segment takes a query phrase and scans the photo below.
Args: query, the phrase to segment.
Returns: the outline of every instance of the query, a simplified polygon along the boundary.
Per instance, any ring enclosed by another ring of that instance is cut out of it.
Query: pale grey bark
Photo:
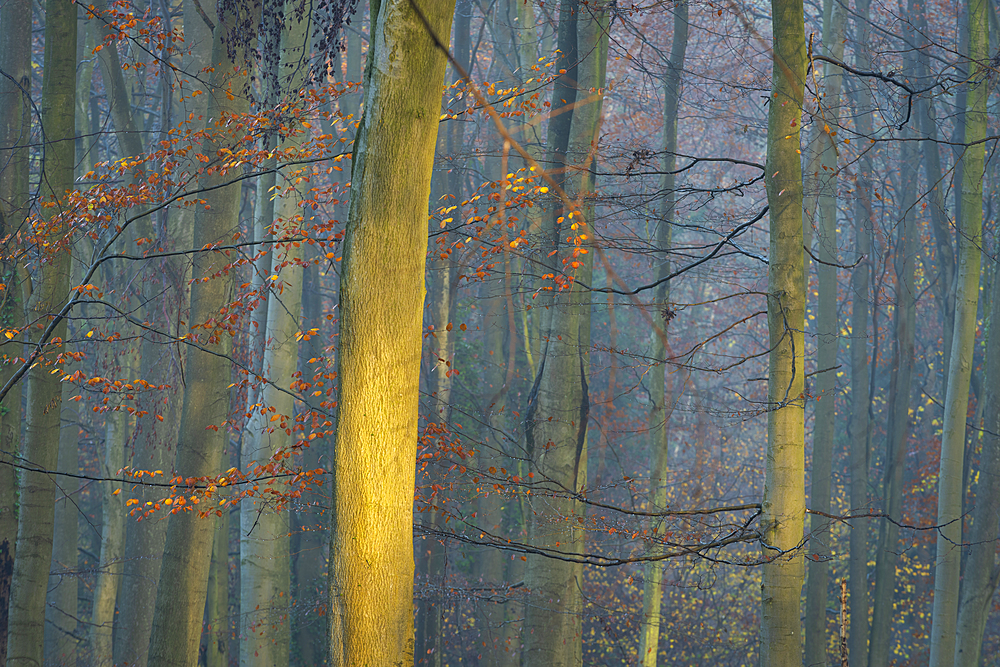
[[[840,67],[825,62],[817,108],[813,121],[805,181],[805,230],[815,226],[819,233],[816,255],[820,261],[816,263],[818,297],[816,323],[817,353],[815,389],[812,465],[810,472],[810,509],[830,514],[832,470],[836,409],[836,370],[840,339],[840,326],[838,315],[837,241],[838,135],[841,131],[841,91],[843,75]],[[829,573],[828,555],[830,548],[827,526],[830,519],[814,513],[811,517],[809,550],[813,557],[808,561],[805,622],[805,664],[819,667],[827,664],[828,627],[827,608]],[[847,10],[839,0],[825,0],[822,54],[842,61]]]
[[[204,613],[214,531],[211,522],[199,519],[196,512],[180,513],[170,516],[150,639],[148,664],[157,667],[188,667],[196,661]],[[226,357],[231,349],[231,337],[222,334],[215,342],[202,332],[198,343],[207,349],[189,348],[186,382],[177,453],[177,473],[183,477],[215,476],[221,472],[222,453],[229,442],[224,423],[228,419],[231,364]],[[214,129],[225,132],[222,117],[246,111],[248,102],[241,97],[246,78],[241,55],[239,68],[231,61],[223,37],[236,18],[228,13],[217,22],[213,37],[212,61],[217,63],[209,79],[209,104],[207,117],[216,119]],[[220,304],[226,303],[233,289],[233,272],[216,276],[231,259],[221,252],[206,252],[195,256],[189,326],[202,324],[218,316]],[[238,224],[240,186],[236,184],[205,191],[206,208],[199,208],[195,228],[194,248],[230,239]],[[202,153],[213,156],[228,139],[224,136],[210,136],[203,142]],[[220,186],[229,178],[218,170],[200,179],[202,187]]]
[[[677,119],[689,29],[689,5],[687,0],[681,0],[673,8],[673,32],[670,55],[663,80],[664,96],[661,171],[660,191],[664,193],[655,239],[656,249],[662,256],[657,271],[657,280],[662,281],[656,292],[652,316],[656,325],[653,357],[660,361],[668,356],[667,332],[669,325],[670,283],[664,279],[671,273],[670,255],[676,211],[675,173],[678,138]],[[668,424],[674,404],[682,389],[681,382],[668,397],[665,378],[669,365],[654,365],[651,375],[649,424],[650,440],[654,464],[651,470],[650,481],[653,507],[662,508],[666,504],[669,454]],[[644,568],[642,625],[640,629],[639,660],[642,667],[657,667],[661,619],[663,562],[649,562]],[[662,527],[653,525],[654,532]]]
[[[973,363],[980,285],[983,208],[983,184],[985,151],[982,142],[986,132],[986,106],[988,87],[982,80],[969,88],[965,116],[965,151],[962,157],[961,206],[957,223],[959,227],[959,253],[954,330],[948,375],[939,469],[937,522],[939,526],[936,551],[930,661],[930,667],[951,667],[955,659],[962,534],[963,469],[970,384]],[[974,81],[976,73],[983,75],[988,49],[986,0],[969,0],[968,5],[970,67]]]
[[[876,554],[875,587],[868,659],[868,667],[883,667],[889,663],[893,620],[896,616],[894,606],[899,543],[899,523],[902,519],[903,474],[906,463],[907,442],[910,431],[910,394],[913,375],[917,296],[919,291],[915,279],[917,230],[915,208],[918,184],[918,167],[917,142],[904,140],[900,147],[900,171],[898,179],[901,190],[894,262],[896,281],[896,302],[894,310],[894,333],[888,402],[889,409],[885,446],[883,490],[883,507],[890,520],[880,520]],[[906,70],[912,70],[916,65],[913,55],[906,57]],[[904,131],[904,138],[913,139],[913,132],[908,126]],[[914,12],[916,3],[911,0],[910,7]]]

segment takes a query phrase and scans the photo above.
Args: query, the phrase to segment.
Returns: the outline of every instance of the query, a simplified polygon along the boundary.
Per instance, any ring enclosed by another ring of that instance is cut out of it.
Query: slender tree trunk
[[[292,568],[294,573],[293,596],[297,608],[293,652],[298,654],[300,663],[305,666],[327,664],[326,619],[322,614],[326,604],[326,567],[325,546],[329,541],[325,511],[326,487],[310,494],[293,515],[291,550]],[[299,366],[307,383],[320,374],[328,373],[325,341],[330,341],[330,325],[323,316],[322,279],[318,264],[310,262],[306,269],[303,296],[303,330],[317,329],[320,333],[312,335],[301,347]],[[328,456],[329,443],[326,437],[318,437],[309,441],[301,456],[301,466],[305,471],[329,466]],[[306,406],[307,411],[314,408]]]
[[[973,84],[969,87],[966,110],[964,167],[961,185],[961,217],[959,221],[959,254],[954,331],[948,376],[944,423],[941,444],[937,523],[939,527],[937,540],[930,662],[930,667],[951,667],[955,658],[962,532],[963,465],[971,372],[973,363],[980,281],[985,150],[982,142],[986,132],[986,104],[988,89],[985,70],[988,53],[986,0],[969,0],[968,9],[971,68]]]
[[[938,127],[934,112],[933,98],[929,96],[919,96],[914,101],[914,115],[918,122],[920,134],[927,139],[921,142],[921,149],[929,196],[929,210],[935,241],[935,262],[938,266],[939,276],[934,282],[934,295],[942,315],[944,371],[945,378],[948,372],[954,323],[956,263],[953,241],[954,234],[945,209],[945,192],[949,183],[942,170],[938,137]],[[929,32],[926,15],[926,7],[921,7],[917,14],[916,34],[920,36],[919,48],[916,54],[918,80],[923,88],[928,85],[930,68],[927,38]]]
[[[93,665],[103,667],[113,665],[112,631],[115,623],[115,604],[123,567],[122,556],[124,549],[124,496],[113,494],[123,486],[106,480],[100,484],[103,497],[102,508],[102,526],[100,563],[91,617],[91,660]],[[100,461],[100,469],[103,477],[117,477],[124,464],[124,450],[131,428],[129,412],[122,409],[108,412],[105,418],[105,449]],[[137,361],[133,352],[125,351],[122,357],[127,362],[120,367],[121,376],[127,379],[133,377],[135,371],[131,362]]]
[[[584,507],[565,493],[585,489],[587,480],[587,429],[589,421],[589,392],[590,298],[577,280],[589,285],[593,256],[588,250],[593,232],[593,194],[596,187],[593,169],[601,123],[607,54],[608,7],[604,2],[577,7],[559,20],[577,23],[577,53],[587,55],[576,67],[576,86],[594,96],[573,110],[567,143],[565,185],[568,194],[580,208],[563,211],[564,225],[552,219],[552,230],[543,230],[559,253],[553,256],[565,288],[554,285],[538,373],[529,400],[525,422],[526,444],[535,480],[546,485],[554,494],[547,499],[545,516],[532,512],[528,532],[533,545],[557,547],[567,553],[582,553],[585,535],[576,519],[582,517]],[[583,565],[576,563],[535,557],[528,560],[525,582],[532,596],[526,610],[522,664],[579,665],[582,660]],[[550,512],[567,526],[553,532]],[[561,242],[563,233],[569,233],[575,242]]]
[[[837,259],[837,150],[834,139],[841,127],[841,94],[842,74],[839,67],[825,62],[817,114],[813,121],[813,136],[810,144],[805,199],[806,227],[816,226],[819,232],[816,270],[818,281],[817,328],[817,376],[813,393],[816,397],[814,421],[810,495],[809,500],[812,509],[829,514],[831,502],[831,483],[836,413],[836,370],[839,342]],[[827,526],[829,519],[815,514],[811,517],[809,551],[814,556],[808,563],[805,627],[805,664],[819,667],[827,664],[828,626],[826,613],[829,575]],[[842,61],[844,50],[844,34],[847,12],[839,0],[827,0],[825,4],[823,47],[825,54]]]
[[[892,619],[894,615],[895,573],[898,557],[899,523],[902,519],[903,471],[906,464],[907,440],[909,433],[909,409],[914,360],[917,286],[915,282],[916,231],[915,206],[918,183],[918,158],[916,141],[903,141],[900,148],[900,182],[902,190],[899,209],[901,213],[894,260],[896,279],[896,304],[894,310],[894,338],[889,393],[889,410],[886,439],[885,468],[883,484],[883,506],[890,519],[879,521],[878,546],[876,550],[875,588],[868,658],[868,667],[885,667],[889,662]],[[906,71],[912,71],[915,66],[915,57],[906,58]],[[916,14],[915,0],[909,0],[910,14]],[[912,139],[913,133],[907,128],[903,137]]]
[[[222,517],[204,519],[214,523],[213,547],[206,602],[206,620],[207,642],[205,663],[206,667],[229,667],[228,653],[231,625],[229,613],[229,523],[230,512],[228,507],[222,511]],[[303,663],[307,665],[316,663]]]
[[[6,165],[0,171],[0,239],[7,239],[0,248],[0,281],[7,287],[0,298],[0,327],[19,331],[23,328],[25,316],[16,256],[19,250],[11,233],[20,227],[27,215],[28,189],[28,145],[30,141],[31,103],[31,3],[24,0],[13,0],[0,5],[0,68],[7,76],[0,77],[0,164]],[[0,405],[0,664],[6,665],[8,613],[17,539],[17,477],[12,464],[19,453],[21,437],[21,390],[19,384],[9,392]],[[5,386],[17,368],[14,358],[24,357],[23,334],[8,341],[5,335],[0,346],[0,386]]]
[[[660,187],[664,195],[659,223],[656,232],[656,248],[663,256],[657,271],[657,281],[663,281],[671,272],[670,252],[676,207],[675,182],[676,153],[678,147],[677,118],[688,37],[689,6],[687,0],[683,0],[674,6],[673,33],[668,70],[664,78],[663,155],[661,162],[662,177]],[[669,453],[668,420],[672,411],[672,404],[668,409],[665,376],[669,366],[665,364],[653,368],[650,392],[649,427],[654,464],[650,481],[653,506],[663,508],[666,502]],[[643,592],[643,624],[640,631],[639,659],[642,667],[657,667],[661,614],[663,563],[651,562],[644,567],[645,577]],[[657,289],[653,317],[657,324],[653,357],[658,360],[666,359],[668,352],[667,337],[670,315],[670,282],[661,282]],[[670,398],[673,404],[682,387],[678,386]]]
[[[954,665],[958,667],[979,667],[984,633],[992,599],[1000,579],[1000,570],[996,558],[996,543],[1000,526],[996,519],[1000,512],[1000,421],[1000,410],[993,409],[986,410],[975,504],[972,511],[972,527],[967,540],[968,546],[958,614]],[[1000,400],[1000,272],[995,270],[993,278],[987,354],[985,405],[996,406]]]
[[[211,522],[199,519],[196,512],[180,512],[170,517],[150,640],[148,664],[157,667],[187,667],[196,661],[204,613],[214,531]],[[231,337],[225,333],[213,338],[202,332],[199,339],[200,348],[189,348],[186,382],[177,454],[177,471],[183,478],[218,474],[228,439],[225,423],[229,413],[229,394]],[[215,120],[214,131],[225,132],[225,117],[246,111],[246,101],[242,96],[246,78],[241,54],[238,66],[230,61],[224,36],[238,18],[228,13],[217,22],[213,38],[212,62],[217,63],[210,77],[208,117]],[[231,259],[223,252],[204,251],[195,257],[189,323],[200,326],[219,315],[220,304],[227,303],[233,288],[233,272],[216,276]],[[205,192],[206,208],[199,210],[195,226],[194,247],[199,248],[228,239],[238,224],[240,185],[234,184]],[[201,184],[205,188],[224,184],[232,176],[217,170],[202,177]],[[206,137],[202,150],[205,155],[216,155],[225,140],[217,136]]]
[[[800,549],[803,536],[805,505],[804,474],[804,358],[805,286],[803,282],[803,188],[800,152],[800,130],[805,78],[805,44],[802,0],[772,0],[773,57],[772,92],[769,105],[767,162],[765,177],[770,215],[770,237],[768,299],[768,321],[770,340],[768,395],[768,437],[762,522],[765,563],[762,586],[761,665],[765,667],[798,667],[802,662],[800,599],[804,576],[803,558]]]
[[[355,146],[351,197],[341,282],[340,393],[335,466],[334,525],[331,541],[331,656],[333,665],[413,664],[413,502],[425,259],[427,247],[427,209],[446,58],[427,32],[448,40],[455,1],[387,0],[372,3],[371,54],[365,76],[365,109]]]
[[[36,666],[42,663],[45,596],[51,560],[55,483],[50,474],[22,471],[20,483],[20,507],[16,555],[11,593],[7,661],[8,667]],[[42,123],[45,128],[45,157],[41,179],[43,197],[58,201],[73,185],[77,13],[76,6],[67,0],[48,0],[46,7],[45,50],[42,99]],[[57,463],[61,402],[61,374],[54,372],[61,343],[67,333],[64,321],[57,326],[51,341],[43,347],[27,375],[27,429],[22,456],[41,470],[55,470]],[[52,253],[37,271],[36,285],[28,306],[31,320],[44,328],[66,299],[69,279],[69,254],[60,250],[42,250],[42,254]],[[68,224],[59,207],[44,208],[48,229],[44,233],[49,248],[57,248],[68,232]]]
[[[850,469],[850,508],[856,512],[866,510],[868,503],[868,465],[870,442],[869,312],[872,307],[870,292],[871,259],[874,216],[872,209],[873,169],[871,152],[866,150],[862,155],[857,169],[855,211],[856,250],[861,260],[853,272],[851,286],[851,422]],[[860,665],[867,664],[869,616],[869,588],[867,576],[868,548],[868,518],[856,518],[851,521],[849,544],[848,584],[850,596],[850,615],[849,652],[851,661]],[[864,70],[870,67],[867,49],[871,41],[870,0],[863,0],[858,5],[858,15],[855,21],[855,65]],[[855,89],[853,96],[858,131],[861,136],[871,136],[873,123],[867,101]]]
[[[241,622],[240,663],[250,667],[280,667],[288,664],[290,644],[289,594],[290,590],[289,515],[287,511],[275,511],[272,500],[265,491],[241,502]],[[287,289],[272,289],[268,299],[265,340],[271,344],[264,352],[262,375],[270,379],[260,390],[259,406],[253,407],[248,432],[242,446],[242,467],[249,472],[256,466],[264,466],[282,452],[291,452],[295,413],[294,398],[287,388],[294,385],[298,361],[298,347],[303,280],[304,243],[292,242],[275,246],[268,274],[278,276]],[[306,72],[302,62],[309,43],[309,15],[297,16],[298,3],[288,2],[285,6],[285,23],[281,37],[278,80],[288,84],[287,99],[296,100]],[[304,208],[300,208],[305,179],[296,188],[296,182],[302,174],[301,167],[288,167],[278,174],[277,191],[285,193],[276,203],[276,239],[302,236],[308,233],[308,224],[304,219]],[[307,128],[292,126],[291,131],[302,132],[287,137],[278,149],[294,153],[306,138]]]
[[[127,462],[133,469],[170,471],[174,462],[174,446],[177,441],[184,396],[183,369],[187,348],[183,345],[169,345],[165,338],[147,332],[141,344],[139,376],[154,386],[169,385],[163,392],[138,395],[137,407],[149,414],[139,420]],[[129,610],[119,616],[114,649],[114,663],[145,667],[168,522],[160,518],[127,521],[123,573],[119,594],[119,608]],[[146,274],[141,284],[146,302],[155,306],[146,309],[144,318],[170,335],[179,336],[186,332],[177,330],[179,315],[187,310],[190,294],[189,281],[191,270],[188,257],[165,258]],[[186,72],[200,72],[210,63],[212,33],[191,0],[184,1],[184,24],[185,46],[182,67]],[[190,206],[168,211],[169,228],[158,230],[166,248],[187,250],[193,247],[194,219]],[[207,110],[208,95],[191,95],[196,90],[201,90],[201,82],[193,81],[180,88],[174,116],[181,117],[191,113],[202,118]],[[159,490],[139,488],[132,496],[144,503],[160,497]],[[165,303],[161,293],[171,295]]]

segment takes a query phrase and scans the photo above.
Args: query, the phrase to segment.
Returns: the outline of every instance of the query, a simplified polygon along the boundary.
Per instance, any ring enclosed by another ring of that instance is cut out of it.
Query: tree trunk
[[[879,521],[878,547],[876,551],[875,589],[868,658],[868,667],[887,667],[891,645],[891,623],[894,615],[895,573],[898,558],[899,528],[897,523],[902,521],[903,472],[906,464],[910,398],[914,359],[917,286],[915,282],[915,261],[917,234],[914,208],[918,184],[918,166],[917,143],[905,140],[900,147],[900,183],[902,190],[899,209],[901,215],[895,253],[896,303],[894,310],[894,339],[888,403],[889,411],[885,447],[885,468],[883,486],[883,505],[890,520]],[[915,67],[914,57],[906,57],[906,71]],[[913,138],[913,132],[906,127],[903,138]],[[909,2],[911,15],[916,12],[915,2]]]
[[[222,517],[212,517],[204,520],[214,523],[213,548],[209,576],[206,605],[206,626],[207,642],[205,663],[206,667],[229,667],[228,653],[231,625],[229,614],[229,523],[230,512],[228,507],[222,511]]]
[[[202,628],[214,531],[211,522],[199,519],[196,512],[179,512],[170,516],[150,639],[148,664],[157,667],[188,667],[196,661]],[[225,331],[214,337],[201,332],[198,348],[189,348],[185,390],[177,454],[177,472],[181,477],[197,477],[218,474],[228,439],[225,422],[228,418],[231,363],[227,357],[232,347],[231,338]],[[238,18],[228,13],[216,25],[213,38],[212,62],[218,63],[210,76],[208,117],[216,120],[214,131],[225,132],[224,118],[245,111],[247,102],[242,96],[246,81],[241,54],[236,54],[240,62],[238,67],[229,58],[224,36]],[[231,260],[224,252],[204,251],[195,256],[189,318],[190,326],[201,325],[218,316],[220,305],[228,302],[233,289],[233,271],[216,276]],[[205,192],[206,207],[198,211],[195,227],[194,248],[200,248],[228,239],[238,225],[240,185],[232,184]],[[203,188],[219,186],[233,176],[217,170],[203,176],[200,183]],[[201,152],[215,156],[224,143],[215,135],[206,138]]]
[[[981,83],[969,87],[966,110],[964,167],[961,185],[961,217],[959,221],[959,254],[954,331],[947,380],[944,423],[941,442],[937,522],[938,528],[931,640],[930,667],[949,667],[954,664],[956,648],[956,629],[961,564],[963,469],[970,382],[976,333],[981,261],[983,184],[985,154],[982,142],[986,132],[986,103],[988,88],[983,79],[988,55],[986,0],[969,0],[968,11],[971,67],[974,80]]]
[[[295,617],[293,655],[297,652],[300,664],[305,666],[327,664],[326,618],[323,614],[326,602],[326,567],[325,546],[329,540],[325,512],[326,486],[311,493],[293,514],[292,535],[290,550],[294,575],[293,596],[297,610]],[[331,340],[331,324],[324,319],[321,272],[318,265],[311,261],[306,268],[303,296],[303,330],[318,329],[320,333],[312,335],[301,347],[299,366],[306,382],[313,382],[318,374],[327,374],[327,357],[325,341]],[[321,467],[329,468],[329,438],[317,437],[309,441],[301,456],[301,465],[304,470],[314,470]],[[307,405],[306,411],[314,409]]]
[[[574,86],[593,95],[572,111],[565,159],[565,187],[575,210],[563,210],[559,220],[551,220],[552,228],[543,232],[558,251],[552,260],[562,281],[554,281],[537,376],[529,398],[525,422],[526,446],[535,482],[543,484],[552,495],[547,498],[545,516],[533,512],[529,518],[530,543],[570,553],[583,553],[585,533],[577,521],[584,509],[570,494],[587,488],[587,429],[589,422],[589,397],[590,297],[577,280],[589,285],[592,270],[593,196],[596,187],[593,169],[600,131],[607,56],[608,6],[604,2],[577,7],[559,21],[576,23],[577,51],[586,57],[577,64]],[[526,610],[522,664],[579,665],[582,660],[583,565],[535,556],[528,561],[525,583],[532,596]],[[550,512],[568,527],[553,531]],[[573,242],[561,242],[563,233],[570,233]]]
[[[1000,421],[1000,411],[994,408],[986,411],[975,504],[972,511],[972,527],[967,541],[968,545],[958,615],[954,665],[958,667],[977,667],[981,665],[981,652],[986,622],[989,616],[990,606],[1000,575],[996,562],[996,543],[1000,526],[996,519],[1000,512]],[[988,334],[985,405],[996,406],[1000,400],[1000,272],[994,270],[992,289],[992,303]]]
[[[773,57],[772,92],[769,105],[767,160],[765,178],[770,216],[770,239],[768,293],[768,323],[770,342],[768,394],[768,438],[762,523],[765,562],[762,582],[761,665],[768,667],[798,667],[802,662],[800,599],[805,571],[800,547],[803,537],[805,506],[804,473],[804,358],[805,286],[803,280],[803,188],[800,152],[800,130],[805,78],[805,44],[802,0],[772,0]]]
[[[0,62],[0,70],[8,76],[0,77],[0,163],[6,166],[0,170],[0,239],[8,239],[1,246],[0,282],[7,286],[0,301],[0,325],[19,332],[23,327],[25,315],[17,264],[13,260],[17,248],[11,232],[19,227],[27,215],[29,163],[27,146],[30,142],[31,36],[31,3],[25,0],[13,0],[0,5]],[[12,464],[19,453],[21,437],[21,390],[19,384],[8,393],[0,406],[0,665],[6,665],[8,614],[17,536],[17,477]],[[0,386],[6,386],[18,366],[12,358],[24,356],[23,336],[19,335],[10,343],[4,335],[0,350]]]
[[[837,275],[837,150],[834,137],[841,129],[841,94],[842,74],[839,67],[825,62],[819,108],[813,122],[813,135],[810,145],[805,197],[806,227],[815,225],[819,232],[816,271],[818,280],[817,333],[817,376],[813,393],[816,397],[809,501],[812,509],[830,514],[831,487],[836,411],[836,371],[840,330],[837,299],[838,286]],[[808,563],[805,626],[805,664],[819,667],[827,664],[827,606],[829,571],[828,519],[820,515],[811,515],[809,552],[814,556]],[[825,54],[839,60],[843,59],[846,10],[838,0],[827,0],[824,6],[823,47]]]
[[[141,345],[140,376],[154,386],[170,385],[163,393],[139,394],[136,407],[149,413],[140,419],[127,462],[133,469],[170,471],[174,462],[174,446],[177,441],[184,396],[184,384],[181,380],[187,348],[183,345],[169,345],[166,338],[146,332]],[[168,522],[157,518],[127,521],[122,583],[119,592],[119,607],[129,612],[120,616],[115,634],[114,660],[116,664],[127,663],[136,667],[146,667],[151,628]],[[186,312],[189,301],[191,267],[187,257],[169,257],[149,270],[142,282],[144,297],[151,306],[144,313],[145,319],[172,336],[184,335],[178,328],[179,313]],[[185,45],[182,69],[188,72],[200,72],[210,63],[211,32],[191,0],[185,0],[183,17]],[[187,250],[193,247],[194,217],[191,206],[169,209],[166,228],[158,231],[168,249]],[[179,88],[175,118],[193,113],[195,118],[204,117],[209,95],[191,95],[203,85],[196,80]],[[162,497],[160,490],[139,488],[132,495],[142,503]],[[158,295],[164,292],[171,295],[166,302]],[[164,417],[162,422],[153,415]]]
[[[340,387],[331,554],[331,656],[333,665],[384,664],[413,664],[413,509],[425,261],[427,246],[427,209],[446,58],[427,31],[447,41],[456,1],[386,0],[372,3],[371,52],[365,75],[365,109],[355,146],[350,210],[345,240],[341,288]]]
[[[20,482],[20,506],[16,555],[11,594],[7,662],[8,667],[35,666],[42,664],[46,589],[51,561],[54,518],[55,480],[49,474],[23,471]],[[77,7],[67,0],[47,0],[45,8],[45,50],[43,74],[42,123],[46,131],[41,189],[44,199],[57,200],[73,187],[76,72]],[[61,405],[61,374],[54,372],[61,344],[66,335],[66,324],[64,320],[56,328],[50,341],[41,348],[31,348],[32,367],[27,374],[27,429],[22,456],[41,470],[54,470],[57,464]],[[29,305],[29,319],[44,328],[64,302],[68,292],[69,256],[59,245],[69,230],[68,221],[58,215],[59,207],[43,208],[48,229],[44,233],[50,248],[60,248],[54,252],[44,250],[41,255],[52,253],[37,271],[34,290]],[[42,332],[36,327],[32,339]]]
[[[675,182],[676,153],[678,147],[677,118],[688,37],[689,6],[687,0],[683,0],[674,6],[673,33],[668,70],[664,78],[663,155],[661,162],[662,177],[659,190],[664,193],[660,218],[656,232],[656,248],[663,256],[657,271],[657,281],[663,281],[671,272],[670,254],[676,205]],[[669,453],[668,423],[674,403],[682,388],[679,383],[672,394],[668,408],[665,375],[669,367],[665,364],[654,367],[651,379],[649,425],[651,451],[654,462],[650,482],[653,507],[663,508],[666,502]],[[643,613],[639,649],[639,659],[642,667],[657,667],[661,614],[663,562],[650,562],[644,566]],[[670,282],[663,282],[657,287],[652,315],[656,324],[653,357],[663,361],[668,355],[668,336],[670,301]]]
[[[91,664],[100,667],[113,665],[112,631],[115,623],[115,604],[123,567],[122,558],[124,544],[124,496],[113,494],[123,486],[107,480],[101,483],[102,497],[102,526],[100,560],[91,618]],[[104,478],[117,477],[124,464],[124,450],[131,428],[129,412],[123,409],[108,411],[105,416],[105,448],[99,468]],[[121,378],[134,378],[134,353],[126,350],[122,356],[126,361],[120,369]]]
[[[78,602],[80,574],[78,560],[79,534],[79,513],[76,494],[80,487],[79,481],[68,477],[56,478],[57,489],[52,544],[53,550],[46,601],[45,655],[47,660],[58,662],[75,660],[79,638],[77,634]],[[58,472],[76,474],[80,472],[79,459],[79,421],[75,403],[68,402],[77,388],[70,383],[64,383],[62,390],[61,427],[59,435]],[[70,362],[65,369],[65,374],[70,374],[76,364]]]
[[[865,511],[868,505],[868,464],[870,444],[870,413],[869,312],[872,307],[870,280],[873,263],[871,258],[874,215],[872,208],[873,170],[871,151],[865,151],[859,161],[855,186],[856,195],[854,211],[857,254],[862,259],[853,272],[851,286],[851,393],[850,508],[856,512]],[[851,661],[860,665],[867,664],[869,617],[869,588],[867,576],[868,548],[868,518],[856,518],[851,521],[849,543],[848,574],[850,623],[849,652]],[[860,70],[871,67],[867,53],[871,32],[869,0],[858,3],[858,16],[855,21],[856,43],[855,64]],[[872,135],[872,114],[859,91],[853,92],[857,128],[860,136],[867,137]]]
[[[265,492],[258,492],[241,502],[240,586],[241,620],[240,664],[251,667],[280,667],[288,664],[290,643],[289,595],[290,591],[289,514],[286,510],[274,511],[272,498]],[[304,272],[303,263],[305,245],[298,241],[274,246],[269,276],[277,275],[287,289],[273,289],[269,292],[264,340],[271,344],[264,352],[262,375],[270,380],[260,390],[259,405],[254,406],[242,448],[242,468],[249,473],[257,466],[265,466],[282,452],[291,453],[295,415],[294,397],[287,389],[294,385],[298,361],[298,345]],[[301,63],[309,42],[309,16],[297,16],[298,3],[287,1],[281,38],[278,80],[288,85],[286,100],[296,100],[307,73]],[[296,186],[302,167],[281,169],[276,182],[277,192],[284,193],[276,202],[276,239],[302,236],[308,233],[308,224],[299,205],[305,194],[305,178]],[[300,133],[286,137],[278,150],[294,153],[307,137],[308,128],[292,126],[291,131]]]

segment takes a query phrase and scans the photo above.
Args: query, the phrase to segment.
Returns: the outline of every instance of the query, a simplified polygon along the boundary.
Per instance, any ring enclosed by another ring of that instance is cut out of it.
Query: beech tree
[[[331,657],[334,665],[413,663],[412,585],[413,581],[412,506],[415,480],[419,359],[424,288],[422,283],[427,245],[426,212],[440,107],[439,90],[447,61],[442,40],[449,34],[455,1],[424,3],[389,0],[371,3],[373,47],[365,69],[365,107],[355,142],[350,209],[345,240],[341,294],[338,427],[335,453],[334,524],[331,529]],[[387,275],[400,275],[401,281],[385,281]]]
[[[85,6],[0,3],[0,261],[0,598],[11,664],[277,664],[712,664],[980,665],[998,653],[994,338],[997,175],[990,162],[998,135],[991,3],[821,4],[728,5],[499,0],[493,3],[323,0],[278,3],[108,0]]]

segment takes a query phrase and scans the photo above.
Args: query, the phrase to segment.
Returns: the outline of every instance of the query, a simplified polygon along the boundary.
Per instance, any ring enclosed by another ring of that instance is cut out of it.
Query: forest
[[[981,0],[0,0],[0,663],[10,667],[286,667],[672,665],[791,667],[981,667],[1000,660],[1000,336],[992,327],[992,304],[1000,304],[1000,95],[1000,1]]]

